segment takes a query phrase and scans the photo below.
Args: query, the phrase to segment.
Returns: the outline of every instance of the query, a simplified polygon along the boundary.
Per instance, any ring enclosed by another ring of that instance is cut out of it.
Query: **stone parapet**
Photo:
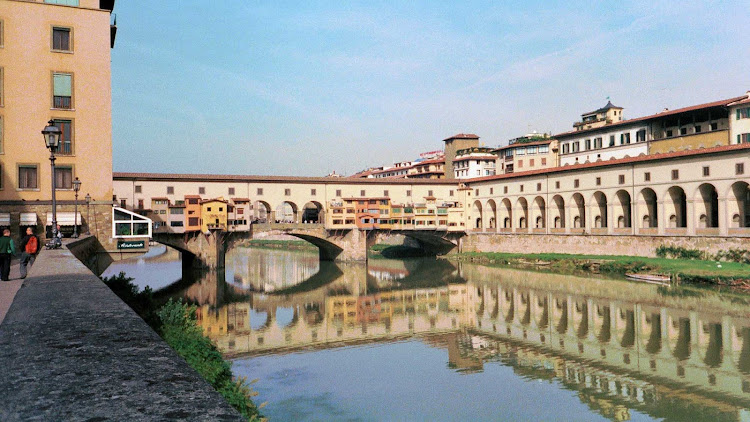
[[[243,420],[239,414],[196,372],[165,343],[154,331],[66,249],[42,251],[0,326],[0,365],[3,369],[3,380],[0,384],[0,421],[47,420],[83,421],[92,420]]]

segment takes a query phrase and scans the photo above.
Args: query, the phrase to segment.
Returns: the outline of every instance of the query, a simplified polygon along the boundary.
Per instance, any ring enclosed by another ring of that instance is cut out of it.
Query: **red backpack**
[[[38,242],[36,236],[32,236],[28,241],[25,246],[25,252],[29,254],[34,254],[37,252],[38,246]]]

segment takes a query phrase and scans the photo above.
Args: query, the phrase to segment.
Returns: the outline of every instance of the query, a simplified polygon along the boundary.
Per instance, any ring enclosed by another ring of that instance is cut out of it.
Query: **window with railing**
[[[60,119],[53,119],[54,125],[59,128],[61,132],[58,149],[56,153],[62,155],[72,155],[74,151],[73,148],[73,124],[72,120]]]
[[[73,87],[72,74],[64,73],[53,73],[53,108],[60,109],[73,109],[73,100],[72,95]]]

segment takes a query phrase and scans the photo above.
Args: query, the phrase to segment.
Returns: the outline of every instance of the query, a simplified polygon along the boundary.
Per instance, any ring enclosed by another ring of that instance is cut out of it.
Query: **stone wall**
[[[734,237],[704,236],[643,236],[621,235],[568,235],[472,233],[460,240],[460,252],[494,252],[517,253],[550,253],[616,255],[655,257],[656,248],[661,245],[669,245],[692,249],[696,249],[714,254],[721,250],[734,249],[750,249],[750,239]]]

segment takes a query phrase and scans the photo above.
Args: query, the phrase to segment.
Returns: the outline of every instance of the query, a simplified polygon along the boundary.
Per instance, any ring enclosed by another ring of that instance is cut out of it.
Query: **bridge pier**
[[[173,248],[181,252],[183,272],[187,270],[204,269],[212,270],[225,268],[225,252],[232,247],[237,240],[251,236],[251,232],[228,232],[218,229],[212,229],[208,232],[192,232],[180,234],[170,233],[157,233],[153,234],[153,240],[157,242]]]

